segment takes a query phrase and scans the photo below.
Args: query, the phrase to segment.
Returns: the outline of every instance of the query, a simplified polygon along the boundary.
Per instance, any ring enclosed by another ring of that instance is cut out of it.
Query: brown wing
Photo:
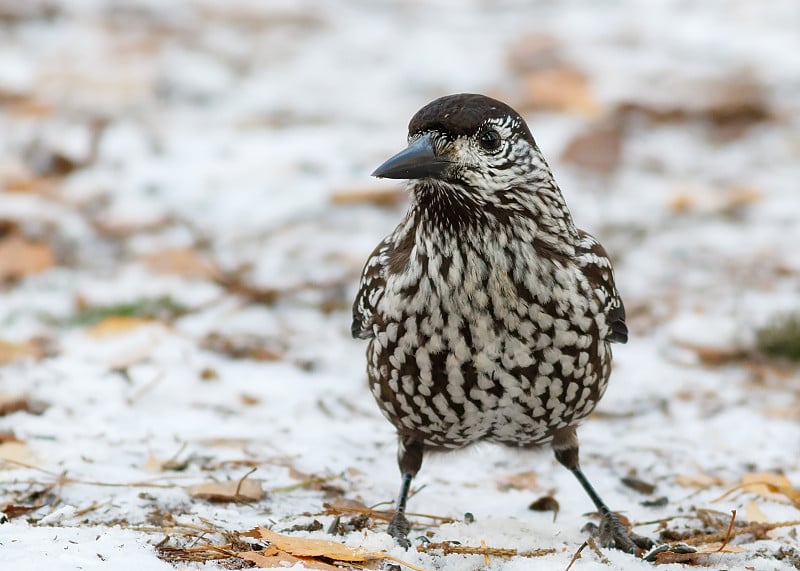
[[[609,329],[607,340],[620,343],[626,343],[628,339],[628,331],[625,321],[625,310],[623,302],[615,286],[612,265],[605,249],[594,237],[579,229],[581,239],[576,252],[576,259],[584,274],[594,290],[605,314]]]
[[[377,305],[384,292],[385,287],[384,268],[388,261],[391,246],[387,239],[378,244],[368,259],[363,269],[358,291],[352,309],[353,319],[351,329],[353,338],[366,339],[374,337],[373,326],[376,322],[377,317],[376,310]]]

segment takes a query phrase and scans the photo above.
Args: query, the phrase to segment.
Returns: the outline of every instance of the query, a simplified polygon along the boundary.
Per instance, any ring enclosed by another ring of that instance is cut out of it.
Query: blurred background
[[[444,93],[481,92],[502,99],[522,112],[554,170],[579,225],[601,237],[616,260],[635,331],[643,333],[683,312],[719,314],[719,325],[737,328],[736,342],[752,342],[747,333],[772,313],[797,307],[800,128],[800,7],[793,1],[636,2],[390,1],[150,2],[44,1],[0,2],[0,211],[3,229],[1,278],[7,282],[29,277],[44,288],[70,283],[86,306],[169,295],[187,308],[203,300],[177,299],[193,290],[173,290],[150,277],[169,273],[235,288],[275,301],[304,300],[337,310],[348,306],[361,264],[373,246],[400,218],[406,198],[398,186],[369,179],[372,168],[403,146],[408,120],[419,107]],[[63,318],[75,311],[74,299],[35,299],[27,309],[24,295],[2,306],[5,337],[23,339],[42,332],[37,315]],[[84,284],[87,277],[113,282],[98,291]]]
[[[683,429],[690,444],[707,418],[728,409],[707,439],[709,466],[745,466],[750,462],[796,474],[800,388],[796,364],[800,354],[800,6],[795,0],[511,1],[505,0],[244,0],[172,2],[153,0],[0,0],[0,363],[7,407],[1,409],[7,437],[22,442],[75,413],[101,435],[111,420],[129,419],[128,449],[146,445],[167,456],[175,451],[136,432],[136,422],[189,395],[207,403],[206,413],[164,409],[161,421],[176,414],[174,438],[232,425],[216,421],[255,407],[251,418],[282,425],[287,441],[315,456],[306,469],[342,469],[340,452],[335,419],[362,419],[385,468],[381,494],[395,494],[392,432],[375,411],[364,386],[363,345],[350,339],[350,305],[364,261],[376,243],[397,225],[408,203],[402,185],[368,177],[378,164],[405,146],[407,121],[428,101],[451,92],[480,92],[503,100],[524,114],[566,197],[577,224],[600,238],[615,261],[618,286],[628,309],[631,343],[619,352],[620,372],[598,414],[648,413],[633,424],[608,428],[651,442]],[[760,458],[723,438],[726,428],[756,418],[775,439],[758,444]],[[331,420],[334,432],[299,438],[270,402],[276,385],[285,405],[312,424]],[[123,372],[128,384],[106,398],[130,412],[94,413],[91,380]],[[144,320],[165,326],[157,343],[109,348],[97,338],[135,331]],[[30,453],[63,468],[75,460],[74,453],[39,442]],[[321,375],[317,392],[305,393],[289,371]],[[677,447],[653,478],[689,465]],[[221,410],[211,405],[230,389],[237,399]],[[218,379],[227,384],[206,391],[196,388]],[[95,451],[112,463],[115,447]],[[669,405],[683,407],[683,415],[670,415]],[[327,402],[323,417],[313,403]]]

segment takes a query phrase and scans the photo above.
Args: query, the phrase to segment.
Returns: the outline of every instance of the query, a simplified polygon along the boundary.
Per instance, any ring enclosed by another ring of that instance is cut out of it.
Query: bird
[[[652,546],[650,539],[630,533],[597,493],[580,467],[577,426],[595,407],[605,392],[611,371],[611,344],[628,342],[624,305],[615,284],[611,261],[601,243],[575,225],[558,185],[524,118],[507,104],[484,95],[462,93],[438,98],[421,108],[409,122],[407,148],[385,161],[371,175],[378,178],[409,180],[410,206],[398,226],[378,244],[365,263],[353,306],[352,337],[369,341],[366,352],[368,385],[382,413],[396,427],[401,487],[388,533],[407,549],[410,525],[405,515],[410,488],[426,454],[462,449],[478,442],[490,442],[519,450],[550,446],[558,462],[573,473],[602,517],[595,531],[604,545],[632,553]]]

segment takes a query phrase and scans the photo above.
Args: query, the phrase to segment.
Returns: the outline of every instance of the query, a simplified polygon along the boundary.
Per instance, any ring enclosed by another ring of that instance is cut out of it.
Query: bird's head
[[[457,94],[436,99],[418,111],[409,123],[408,147],[379,166],[371,175],[382,178],[419,180],[426,183],[422,187],[445,188],[461,194],[461,198],[482,206],[496,204],[509,192],[531,192],[541,184],[552,185],[552,176],[525,122],[519,114],[505,103],[479,94]]]

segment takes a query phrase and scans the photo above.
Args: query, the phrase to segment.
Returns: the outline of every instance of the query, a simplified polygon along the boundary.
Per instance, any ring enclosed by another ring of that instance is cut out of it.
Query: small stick
[[[585,541],[578,549],[573,555],[565,571],[569,571],[577,560],[581,558],[581,553],[584,548],[588,546],[588,542]]]
[[[326,509],[329,514],[344,513],[351,513],[364,514],[379,519],[389,521],[394,515],[394,510],[376,510],[366,507],[355,507],[333,504],[326,504]],[[456,520],[450,517],[410,512],[407,512],[406,515],[412,517],[432,519],[437,520],[441,523],[454,523]]]
[[[480,547],[467,546],[455,544],[448,542],[433,542],[426,544],[421,544],[417,546],[417,551],[422,552],[426,552],[434,550],[440,550],[446,555],[452,554],[481,555],[487,556],[492,555],[504,558],[509,558],[517,556],[528,557],[539,557],[555,553],[556,549],[540,549],[523,552],[513,549],[487,547],[484,541]]]
[[[234,497],[238,498],[240,494],[240,490],[243,483],[247,477],[254,473],[257,469],[257,467],[253,467],[250,471],[243,475],[238,482],[235,491]]]
[[[736,517],[737,511],[733,508],[731,519],[727,531],[726,535],[720,547],[717,551],[722,551],[728,543],[731,538],[735,519]]]

